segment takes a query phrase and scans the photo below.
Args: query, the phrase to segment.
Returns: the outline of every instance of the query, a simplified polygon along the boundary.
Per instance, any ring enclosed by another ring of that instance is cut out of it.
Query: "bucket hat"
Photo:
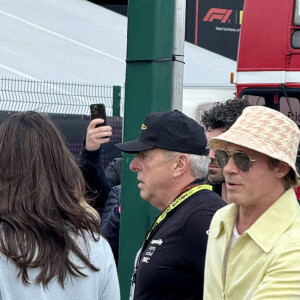
[[[211,139],[210,146],[213,150],[224,149],[227,143],[231,143],[251,149],[264,154],[272,158],[279,160],[288,164],[295,171],[297,185],[300,185],[299,176],[296,167],[296,162],[300,136],[300,131],[295,122],[276,110],[261,106],[249,106],[244,109],[241,115],[232,126],[229,130],[215,138]]]
[[[145,117],[144,123],[141,126],[141,132],[139,138],[135,140],[117,144],[115,146],[125,153],[136,153],[142,151],[150,150],[155,148],[159,148],[171,151],[193,154],[204,155],[208,155],[207,141],[205,134],[204,127],[191,118],[177,110],[164,112],[156,112],[149,114]]]

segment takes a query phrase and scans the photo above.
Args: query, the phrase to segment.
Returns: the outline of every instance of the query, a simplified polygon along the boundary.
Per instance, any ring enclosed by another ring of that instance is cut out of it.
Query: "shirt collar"
[[[214,237],[217,238],[224,232],[226,233],[227,237],[227,239],[230,238],[232,230],[238,214],[238,206],[234,204],[230,204],[220,209],[222,210],[218,211],[223,213],[220,216],[220,220],[219,227]]]
[[[207,181],[206,179],[196,179],[188,185],[183,188],[180,193],[176,198],[177,198],[182,194],[188,190],[189,190],[194,187],[199,185],[206,184],[210,185]]]
[[[275,202],[265,212],[250,228],[246,231],[253,240],[261,247],[264,252],[270,252],[273,248],[282,235],[287,229],[294,221],[296,217],[299,213],[299,207],[295,193],[293,188],[290,188]]]
[[[264,212],[246,232],[264,252],[270,252],[282,235],[293,222],[296,217],[299,213],[299,205],[293,188],[290,188]],[[234,204],[230,204],[223,208],[220,217],[219,227],[214,238],[218,238],[223,232],[227,233],[227,238],[230,238],[232,230],[238,214],[238,206]]]

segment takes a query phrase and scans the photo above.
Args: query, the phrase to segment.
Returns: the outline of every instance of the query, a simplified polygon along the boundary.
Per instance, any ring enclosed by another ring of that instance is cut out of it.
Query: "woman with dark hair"
[[[120,299],[119,285],[114,259],[110,247],[104,238],[100,236],[98,213],[85,201],[85,184],[80,170],[60,134],[48,117],[35,112],[15,113],[0,126],[0,285],[0,299],[97,299],[114,300]]]

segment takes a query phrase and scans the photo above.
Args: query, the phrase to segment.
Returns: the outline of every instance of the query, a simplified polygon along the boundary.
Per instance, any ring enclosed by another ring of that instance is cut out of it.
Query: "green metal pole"
[[[113,86],[113,116],[121,117],[120,116],[120,110],[121,94],[121,86]]]
[[[128,26],[127,59],[125,93],[124,136],[124,141],[135,139],[139,136],[140,130],[145,117],[148,113],[156,111],[167,111],[171,109],[172,97],[173,45],[174,17],[174,0],[129,0],[128,7]],[[158,211],[145,201],[140,198],[136,175],[128,169],[134,155],[124,154],[123,159],[122,190],[122,205],[120,235],[119,275],[122,299],[128,299],[135,255],[141,246],[146,233]]]

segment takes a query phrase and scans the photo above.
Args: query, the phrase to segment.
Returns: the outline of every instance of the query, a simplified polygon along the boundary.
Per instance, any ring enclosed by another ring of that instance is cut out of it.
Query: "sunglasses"
[[[251,166],[252,166],[252,162],[257,160],[255,160],[251,159],[249,155],[243,152],[235,152],[231,154],[224,150],[217,150],[215,151],[215,155],[216,161],[218,166],[222,169],[226,166],[231,156],[232,157],[233,157],[234,162],[240,171],[244,172],[248,172]]]

